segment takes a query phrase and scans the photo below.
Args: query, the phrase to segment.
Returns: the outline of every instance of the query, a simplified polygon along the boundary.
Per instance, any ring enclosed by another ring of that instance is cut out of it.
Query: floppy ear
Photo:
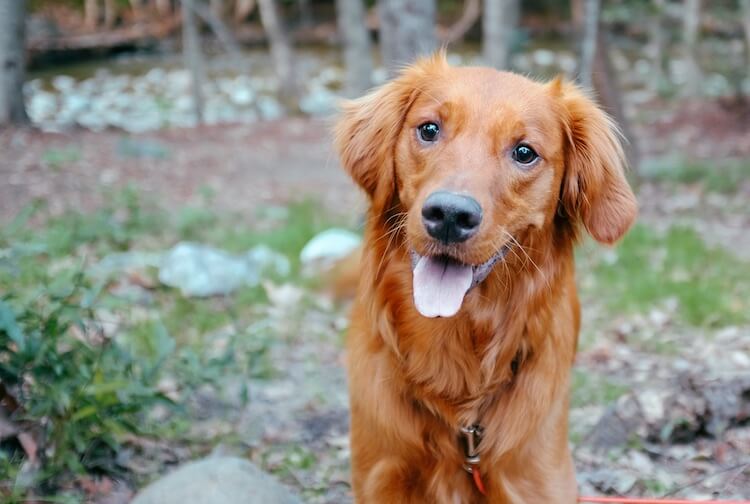
[[[423,59],[403,71],[399,77],[367,95],[356,100],[344,102],[342,106],[342,113],[334,130],[334,141],[344,168],[358,185],[363,188],[373,201],[380,188],[391,190],[395,183],[393,160],[395,145],[402,128],[407,113],[417,96],[423,76],[447,66],[444,53],[439,53],[431,58]]]
[[[637,201],[625,176],[625,157],[618,130],[610,118],[588,97],[575,85],[555,81],[551,85],[562,101],[564,133],[566,137],[565,162],[565,173],[561,195],[563,210],[572,219],[581,221],[591,236],[601,243],[612,244],[624,235],[633,223],[637,214]]]

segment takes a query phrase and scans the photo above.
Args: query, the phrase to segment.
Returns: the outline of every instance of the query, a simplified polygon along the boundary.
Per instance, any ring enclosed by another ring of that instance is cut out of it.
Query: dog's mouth
[[[483,264],[476,265],[464,264],[447,255],[423,256],[412,250],[411,257],[413,276],[413,293],[415,305],[419,313],[425,317],[431,318],[438,317],[452,317],[459,311],[466,295],[471,289],[484,281],[492,270],[495,264],[502,260],[508,252],[508,244]]]

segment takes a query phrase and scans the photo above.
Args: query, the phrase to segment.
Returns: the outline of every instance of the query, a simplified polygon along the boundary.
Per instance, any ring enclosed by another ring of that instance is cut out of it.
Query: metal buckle
[[[464,469],[471,474],[473,473],[473,467],[479,464],[480,460],[478,452],[478,446],[483,434],[483,429],[479,424],[474,424],[468,427],[461,427],[461,432],[464,436],[465,440],[465,460]]]

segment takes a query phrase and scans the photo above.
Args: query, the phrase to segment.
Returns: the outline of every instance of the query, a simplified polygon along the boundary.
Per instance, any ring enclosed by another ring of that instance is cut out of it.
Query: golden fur
[[[637,215],[636,201],[624,176],[622,147],[613,124],[581,90],[559,79],[544,85],[516,75],[485,68],[453,68],[441,54],[408,67],[398,78],[360,99],[346,103],[334,136],[344,167],[370,198],[358,293],[353,310],[348,345],[353,490],[358,503],[574,503],[577,493],[567,434],[569,374],[576,349],[580,309],[574,279],[573,248],[580,222],[597,241],[611,244],[625,233]],[[481,284],[467,294],[458,315],[448,318],[425,318],[416,311],[412,297],[411,248],[422,254],[445,252],[424,232],[419,213],[426,196],[439,188],[471,194],[485,209],[479,233],[464,244],[454,245],[448,252],[466,264],[480,264],[506,244],[510,251]],[[488,495],[482,496],[462,467],[464,454],[458,437],[459,428],[478,422],[484,427],[480,468]],[[527,171],[515,165],[508,154],[520,140],[532,145],[543,161]],[[440,121],[441,140],[429,149],[418,143],[415,130],[424,121]]]

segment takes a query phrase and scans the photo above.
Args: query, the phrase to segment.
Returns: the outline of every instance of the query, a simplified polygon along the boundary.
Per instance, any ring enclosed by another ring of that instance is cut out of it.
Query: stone
[[[143,489],[133,500],[131,504],[299,504],[301,501],[275,480],[247,460],[233,457],[217,457],[205,459],[185,465]]]
[[[554,63],[556,58],[556,54],[552,51],[544,49],[538,49],[533,52],[532,57],[534,64],[541,66],[549,66]]]
[[[259,281],[259,271],[243,257],[235,256],[225,251],[210,246],[188,242],[180,242],[167,253],[162,262],[159,273],[159,280],[165,285],[180,289],[183,295],[190,297],[204,297],[228,294],[244,285],[257,285]]]
[[[320,233],[315,236],[305,245],[300,253],[300,260],[304,267],[311,267],[320,266],[324,268],[347,256],[352,252],[360,245],[362,240],[359,235],[349,230],[338,228],[331,228]]]
[[[339,99],[338,96],[324,88],[313,88],[307,95],[300,99],[299,106],[301,111],[311,116],[323,116],[333,113],[336,109],[336,104]]]
[[[247,252],[245,256],[248,261],[256,267],[261,274],[266,275],[274,275],[280,277],[287,277],[291,272],[291,265],[289,259],[285,256],[275,251],[266,245],[261,244],[254,247]]]
[[[261,117],[265,120],[274,120],[283,117],[285,113],[284,107],[274,98],[270,96],[262,96],[257,99],[256,105]]]

